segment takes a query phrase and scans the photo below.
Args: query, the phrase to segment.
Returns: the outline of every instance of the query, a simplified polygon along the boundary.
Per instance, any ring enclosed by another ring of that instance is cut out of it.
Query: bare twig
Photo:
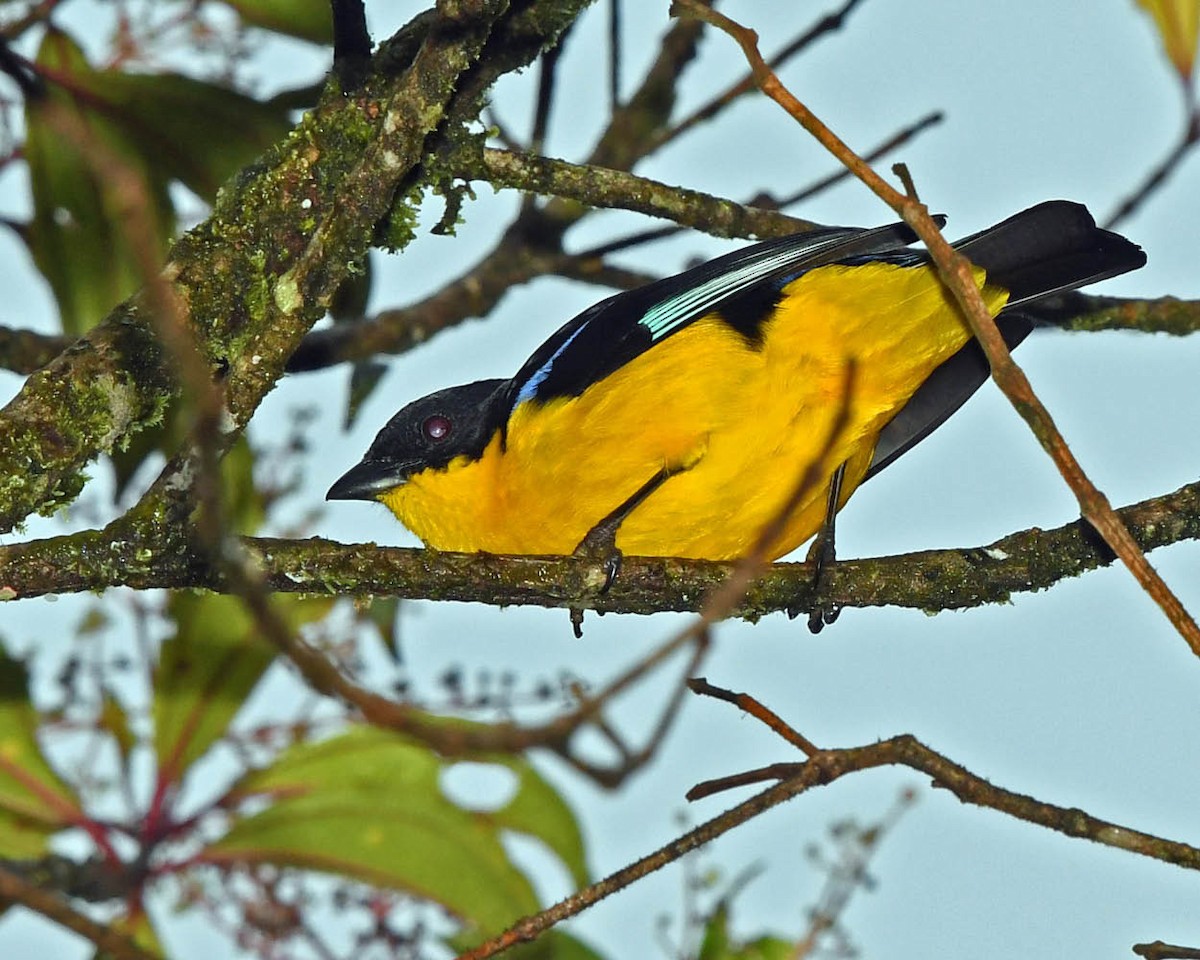
[[[745,693],[735,693],[713,685],[701,676],[689,681],[688,687],[694,693],[726,701],[753,716],[786,741],[810,757],[819,753],[820,749],[755,698]]]
[[[791,492],[768,524],[760,531],[750,551],[736,562],[733,569],[720,586],[709,594],[702,609],[702,616],[710,622],[726,618],[745,596],[753,583],[767,567],[771,549],[779,540],[793,514],[801,505],[841,464],[827,462],[832,450],[845,429],[850,413],[857,368],[853,360],[846,360],[839,405],[821,448],[809,463],[804,465],[793,484]]]
[[[485,960],[517,944],[533,940],[544,931],[779,804],[817,786],[825,785],[854,772],[886,766],[902,765],[930,776],[937,787],[948,789],[963,802],[995,810],[1056,831],[1190,869],[1200,870],[1200,849],[1143,833],[1090,816],[1080,809],[1060,807],[995,786],[906,734],[866,746],[822,751],[803,763],[777,765],[780,782],[708,821],[644,857],[532,916],[522,918],[501,934],[460,955],[459,960]]]
[[[492,752],[516,753],[538,748],[549,749],[603,786],[613,788],[648,761],[661,743],[680,706],[684,684],[678,683],[679,692],[668,700],[644,747],[636,751],[620,747],[623,757],[611,768],[592,764],[578,756],[572,744],[579,731],[591,724],[602,723],[602,712],[606,706],[684,648],[695,643],[696,648],[686,667],[687,673],[699,667],[707,644],[689,631],[668,640],[593,695],[583,696],[576,708],[544,724],[525,726],[509,721],[468,726],[447,725],[442,718],[409,705],[398,703],[360,686],[346,676],[330,658],[294,634],[265,602],[265,595],[259,589],[244,589],[242,595],[272,642],[294,663],[311,688],[351,705],[371,724],[409,734],[447,757]],[[246,573],[243,583],[254,584]]]
[[[620,763],[606,767],[589,762],[570,749],[569,741],[552,746],[553,751],[563,760],[601,786],[612,789],[624,782],[630,774],[645,766],[661,746],[681,709],[688,686],[682,682],[676,685],[671,695],[660,711],[659,718],[642,748],[633,752],[625,746],[623,740],[610,730],[605,734],[620,754]],[[624,675],[631,682],[640,678],[676,651],[692,644],[691,655],[680,676],[686,678],[698,668],[708,654],[709,642],[708,631],[702,628],[694,631],[688,630],[668,640],[651,656],[655,662],[642,661]],[[623,689],[609,686],[597,699],[609,702]],[[603,723],[603,715],[594,712],[589,720],[599,728]]]
[[[1158,190],[1181,165],[1186,157],[1200,141],[1200,109],[1193,108],[1191,114],[1186,119],[1183,132],[1179,140],[1157,167],[1153,169],[1144,182],[1129,196],[1120,203],[1104,224],[1108,229],[1114,227],[1137,211],[1144,202]]]
[[[844,168],[840,169],[795,192],[780,198],[761,193],[744,202],[746,206],[765,209],[780,210],[809,199],[853,175]],[[598,258],[639,245],[677,235],[689,228],[677,225],[648,229],[597,245],[580,252],[577,256],[585,258]],[[942,121],[943,113],[933,112],[895,133],[865,155],[868,163],[879,159],[908,142],[920,133]]]
[[[594,883],[541,912],[518,921],[502,934],[460,955],[459,960],[485,960],[521,943],[530,941],[559,922],[577,914],[598,902],[722,835],[742,823],[806,790],[817,783],[817,772],[813,768],[770,788],[699,826],[648,855]]]
[[[1055,463],[1079,503],[1082,514],[1122,560],[1150,597],[1157,603],[1192,650],[1200,657],[1200,627],[1151,565],[1103,493],[1090,481],[1020,368],[1015,363],[978,290],[970,262],[949,245],[922,203],[895,190],[783,86],[758,53],[756,33],[693,0],[673,0],[672,12],[701,18],[728,33],[741,47],[763,92],[770,96],[910,225],[926,246],[943,282],[949,288],[989,359],[993,377]]]
[[[655,146],[661,146],[670,142],[702,123],[711,120],[732,103],[756,89],[756,82],[752,71],[673,126],[665,129],[657,136]],[[825,15],[815,24],[789,43],[768,61],[770,68],[777,71],[819,39],[830,33],[840,30],[861,0],[848,0],[837,11]]]
[[[616,114],[620,104],[620,86],[622,59],[621,4],[622,0],[608,0],[608,40],[609,60],[608,85],[610,114]]]
[[[74,338],[62,335],[43,334],[30,330],[15,329],[0,325],[0,368],[20,374],[29,374],[48,363],[74,342]]]
[[[1164,943],[1162,940],[1148,943],[1137,944],[1131,948],[1134,953],[1149,960],[1200,960],[1200,948],[1194,948]]]
[[[1200,301],[1165,297],[1150,300],[1087,295],[1076,291],[1038,301],[1023,308],[1039,323],[1051,324],[1072,331],[1124,330],[1151,333],[1165,333],[1176,336],[1186,336],[1200,332]]]
[[[497,149],[484,149],[479,157],[465,158],[453,165],[456,175],[471,179],[480,179],[498,187],[509,186],[569,199],[597,207],[614,207],[661,217],[719,236],[774,236],[811,229],[815,224],[774,211],[750,207],[699,192],[675,187],[619,170],[519,154]]]

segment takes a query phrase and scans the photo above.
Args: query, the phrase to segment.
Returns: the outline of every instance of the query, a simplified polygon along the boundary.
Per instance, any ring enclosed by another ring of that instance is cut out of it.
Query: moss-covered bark
[[[470,74],[494,32],[511,42],[503,69],[522,67],[578,14],[586,1],[510,5],[502,0],[455,4],[449,16],[425,13],[377,53],[367,81],[349,96],[332,87],[286,139],[221,191],[212,216],[174,244],[164,275],[181,305],[199,352],[223,387],[227,418],[221,442],[232,442],[284,369],[284,364],[313,323],[320,318],[339,283],[362,263],[376,228],[398,196],[412,191],[430,136],[440,129],[462,88],[470,102],[461,115],[474,117],[486,86],[502,66]],[[0,415],[0,532],[8,531],[34,512],[50,512],[73,499],[85,483],[85,464],[156,421],[177,388],[151,332],[153,326],[135,298],[28,382]]]
[[[734,565],[725,563],[629,557],[610,591],[600,592],[606,577],[601,563],[578,557],[502,557],[336,543],[316,538],[302,541],[251,538],[244,541],[257,560],[268,588],[281,592],[473,601],[502,605],[532,605],[628,613],[701,610],[708,594],[728,577]],[[931,551],[894,557],[841,561],[834,569],[825,597],[840,607],[893,605],[932,610],[959,609],[1005,601],[1013,594],[1041,589],[1112,562],[1115,557],[1085,522],[1077,521],[1052,530],[1027,530],[979,548]],[[203,555],[183,541],[151,546],[151,537],[122,537],[109,530],[0,547],[0,600],[126,585],[141,589],[197,586],[224,591],[230,588]],[[1145,550],[1200,537],[1200,482],[1123,509],[1119,512]],[[732,615],[749,619],[812,602],[810,565],[785,563],[772,565],[745,593]]]

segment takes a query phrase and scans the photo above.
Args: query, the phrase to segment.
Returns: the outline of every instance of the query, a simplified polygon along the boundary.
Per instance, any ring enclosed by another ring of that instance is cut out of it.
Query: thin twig
[[[856,363],[848,358],[845,365],[838,408],[821,447],[811,461],[802,468],[792,486],[791,492],[771,520],[759,533],[751,549],[738,561],[723,583],[706,598],[701,614],[710,622],[726,618],[746,595],[752,584],[768,566],[771,549],[779,541],[796,509],[823,483],[827,484],[830,476],[841,464],[827,464],[828,457],[842,435],[849,420],[856,377]]]
[[[783,86],[758,53],[756,33],[693,0],[673,0],[672,13],[698,17],[727,32],[741,47],[763,92],[770,96],[911,226],[926,246],[943,282],[952,293],[988,358],[993,377],[1055,463],[1079,503],[1082,514],[1131,571],[1148,595],[1157,603],[1196,656],[1200,656],[1200,627],[1151,565],[1103,493],[1090,481],[1020,368],[1015,363],[976,286],[971,263],[950,246],[922,203],[895,190]]]
[[[638,751],[625,750],[626,758],[613,767],[597,767],[579,758],[570,745],[577,732],[600,717],[604,707],[686,646],[696,644],[684,676],[700,666],[707,644],[692,631],[686,631],[660,645],[595,694],[583,698],[573,710],[541,725],[522,726],[510,721],[468,726],[446,725],[441,718],[367,690],[342,673],[332,660],[293,633],[269,604],[260,584],[255,583],[252,570],[242,572],[240,593],[269,640],[292,661],[311,688],[326,696],[339,699],[356,709],[371,724],[409,734],[447,757],[492,752],[517,753],[536,748],[548,748],[604,787],[616,787],[651,758],[680,709],[684,684],[678,684],[679,692],[670,698],[644,747]]]
[[[1103,225],[1110,230],[1136,212],[1146,200],[1156,192],[1181,165],[1187,156],[1200,140],[1200,109],[1193,109],[1192,113],[1188,116],[1180,139],[1158,166],[1154,168],[1141,185],[1129,196],[1120,203]]]
[[[780,198],[761,193],[743,202],[746,206],[767,209],[781,210],[809,199],[853,175],[843,167],[793,193]],[[680,234],[690,228],[674,225],[643,230],[587,249],[576,255],[582,258],[598,258],[636,246]],[[880,159],[944,119],[944,115],[939,111],[934,111],[893,134],[866,154],[865,159],[870,162]]]
[[[818,747],[784,721],[778,715],[749,694],[732,692],[711,684],[703,677],[696,677],[689,681],[688,686],[693,693],[726,701],[753,716],[786,741],[810,757],[820,752]]]
[[[576,753],[568,752],[566,744],[555,748],[556,754],[599,785],[611,789],[620,785],[632,773],[644,767],[655,754],[665,739],[681,709],[688,687],[686,683],[678,683],[659,713],[659,719],[640,750],[629,751],[620,740],[623,755],[618,765],[603,767],[585,760]],[[695,641],[690,659],[681,672],[683,678],[691,676],[702,664],[709,650],[708,630],[702,629],[687,638]],[[666,643],[672,653],[684,642],[677,636]],[[609,702],[615,694],[607,690],[602,699]],[[645,666],[641,663],[636,666],[639,671]],[[598,720],[604,719],[595,714]]]
[[[1194,870],[1200,870],[1200,849],[1104,821],[1075,808],[1059,807],[995,786],[906,734],[861,747],[821,751],[805,763],[781,765],[786,778],[649,854],[537,914],[520,919],[501,934],[460,955],[459,960],[484,960],[520,943],[531,941],[544,931],[753,818],[815,786],[825,785],[856,771],[901,765],[928,775],[936,786],[949,790],[962,802],[995,810],[1055,831]]]
[[[547,50],[539,60],[539,75],[535,103],[535,110],[529,142],[529,152],[539,154],[543,153],[548,127],[558,66],[568,38],[574,26],[574,22],[563,33],[553,47]]]
[[[520,919],[503,933],[460,955],[458,960],[486,960],[520,943],[531,941],[551,927],[669,864],[767,810],[816,785],[818,774],[812,764],[794,779],[773,786],[681,836],[648,855],[573,894],[538,914]]]
[[[1200,948],[1195,948],[1169,944],[1160,940],[1154,942],[1138,944],[1131,948],[1134,953],[1149,960],[1200,960]]]
[[[466,179],[486,181],[496,187],[513,187],[572,200],[596,207],[623,209],[664,218],[719,236],[775,236],[812,229],[813,223],[772,210],[758,209],[700,192],[676,187],[620,170],[514,153],[486,147],[480,154],[452,158],[454,175]]]
[[[608,9],[608,42],[609,58],[608,85],[610,114],[616,114],[620,105],[621,51],[622,40],[621,21],[621,0],[609,0]]]
[[[757,87],[753,72],[746,75],[673,126],[662,131],[657,138],[656,147],[669,143],[701,123],[710,120],[731,104]],[[815,24],[789,43],[768,61],[770,68],[776,71],[823,36],[841,29],[851,13],[862,0],[847,0],[840,9],[823,17]]]

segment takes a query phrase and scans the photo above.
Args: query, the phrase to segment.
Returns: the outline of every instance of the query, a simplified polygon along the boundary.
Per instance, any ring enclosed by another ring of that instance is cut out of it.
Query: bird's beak
[[[378,500],[380,495],[404,482],[404,473],[395,464],[377,460],[364,460],[352,468],[334,483],[326,494],[326,500]]]

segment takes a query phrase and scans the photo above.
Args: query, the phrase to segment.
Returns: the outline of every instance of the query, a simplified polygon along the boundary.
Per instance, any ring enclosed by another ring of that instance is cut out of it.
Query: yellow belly
[[[816,532],[824,516],[827,482],[840,463],[849,462],[842,502],[855,489],[869,465],[878,434],[931,372],[966,343],[969,332],[930,269],[877,265],[819,268],[790,283],[757,348],[716,317],[704,318],[658,344],[576,398],[521,404],[509,419],[507,448],[501,453],[498,435],[478,461],[461,458],[442,471],[426,470],[382,499],[428,546],[449,550],[552,554],[571,553],[592,527],[665,467],[687,469],[670,478],[629,515],[618,530],[617,546],[627,554],[729,559],[744,555],[779,513],[807,469],[818,459],[820,482],[809,491],[768,549],[772,558],[790,552]],[[984,288],[990,309],[997,313],[1007,297],[1001,289]]]

